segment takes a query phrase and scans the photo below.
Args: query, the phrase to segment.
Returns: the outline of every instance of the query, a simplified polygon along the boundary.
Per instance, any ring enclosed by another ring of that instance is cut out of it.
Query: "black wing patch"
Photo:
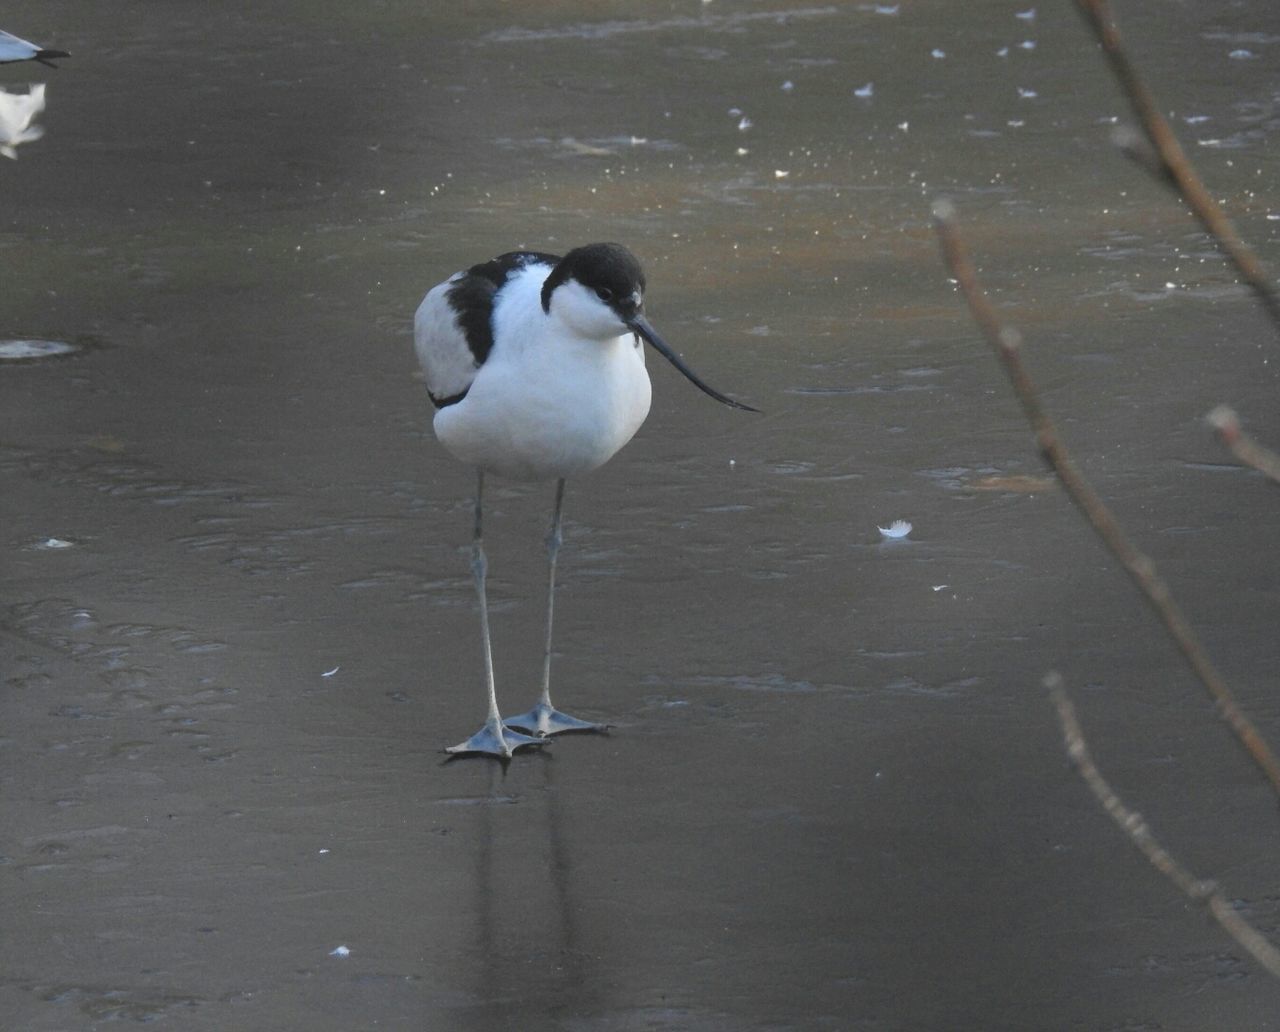
[[[457,403],[461,401],[466,397],[467,391],[465,390],[460,393],[446,397],[439,397],[428,391],[428,396],[437,410]]]
[[[494,297],[514,272],[532,263],[544,263],[553,268],[559,261],[558,256],[532,251],[508,252],[487,262],[474,265],[448,290],[447,297],[450,307],[456,312],[456,319],[478,368],[486,361],[493,345],[492,321]],[[442,405],[461,400],[462,395],[437,403]]]

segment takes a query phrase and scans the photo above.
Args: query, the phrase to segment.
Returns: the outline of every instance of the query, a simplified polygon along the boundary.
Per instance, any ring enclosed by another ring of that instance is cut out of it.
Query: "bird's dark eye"
[[[595,291],[597,295],[602,301],[609,302],[613,299],[614,295],[613,291],[607,287],[598,287]]]

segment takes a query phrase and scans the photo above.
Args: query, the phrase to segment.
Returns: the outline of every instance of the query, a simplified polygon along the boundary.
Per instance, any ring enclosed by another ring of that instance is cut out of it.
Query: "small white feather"
[[[887,539],[899,539],[907,537],[911,532],[913,528],[912,524],[904,520],[896,520],[887,527],[878,527],[879,532]]]

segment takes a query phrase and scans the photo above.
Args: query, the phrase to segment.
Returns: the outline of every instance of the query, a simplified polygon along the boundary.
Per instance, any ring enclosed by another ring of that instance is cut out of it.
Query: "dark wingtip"
[[[72,54],[64,51],[48,49],[40,49],[34,56],[34,60],[48,67],[56,69],[58,66],[52,63],[52,59],[68,58]]]

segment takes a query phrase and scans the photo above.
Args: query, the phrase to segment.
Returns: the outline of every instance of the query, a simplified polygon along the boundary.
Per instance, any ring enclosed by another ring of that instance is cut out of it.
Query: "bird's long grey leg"
[[[479,470],[477,475],[471,565],[478,601],[484,658],[484,666],[488,697],[488,720],[495,721],[500,720],[497,704],[486,587],[487,573],[487,558],[483,545],[483,501],[484,471]]]
[[[565,480],[560,478],[557,482],[551,527],[546,540],[549,565],[546,627],[542,687],[540,699],[531,710],[518,716],[506,718],[505,724],[531,731],[544,737],[569,731],[606,731],[608,726],[576,718],[555,709],[550,700],[550,680],[555,586],[558,554],[562,543],[562,516]]]
[[[551,526],[546,539],[549,568],[542,687],[540,703],[551,709],[550,688],[554,603],[558,553],[563,542],[562,529],[562,512],[566,481],[562,478],[557,481]]]
[[[482,729],[463,742],[446,750],[454,754],[485,753],[508,759],[516,748],[543,744],[543,740],[524,735],[503,726],[497,705],[486,589],[487,559],[483,546],[483,498],[484,472],[479,470],[477,480],[471,565],[479,605],[488,705],[488,716]]]

